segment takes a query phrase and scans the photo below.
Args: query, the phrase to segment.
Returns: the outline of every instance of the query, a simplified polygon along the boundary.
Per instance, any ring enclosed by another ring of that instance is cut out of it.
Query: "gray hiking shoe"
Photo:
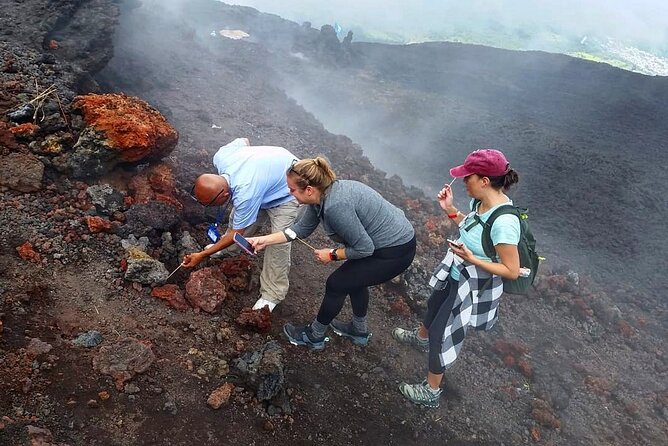
[[[335,319],[330,324],[330,326],[336,335],[347,337],[351,339],[354,344],[362,346],[366,346],[368,343],[371,336],[371,332],[363,333],[356,331],[352,323],[352,322],[345,323]]]
[[[305,346],[314,350],[323,350],[329,339],[326,335],[321,338],[314,338],[310,325],[302,326],[295,326],[291,324],[284,324],[283,330],[288,339],[291,344],[299,346]]]
[[[408,384],[402,382],[399,386],[400,392],[409,400],[417,404],[432,408],[439,408],[439,400],[442,393],[442,389],[438,389],[437,391],[432,390],[426,380],[425,380],[418,384]]]
[[[423,339],[418,336],[418,327],[412,330],[408,330],[401,328],[396,328],[392,331],[392,335],[394,339],[401,343],[409,345],[421,352],[429,352],[429,339]]]

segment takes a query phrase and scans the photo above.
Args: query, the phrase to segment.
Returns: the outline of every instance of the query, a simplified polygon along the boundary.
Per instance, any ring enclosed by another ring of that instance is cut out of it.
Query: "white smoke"
[[[345,29],[357,28],[384,32],[388,35],[403,36],[404,40],[422,40],[449,27],[458,27],[472,24],[477,30],[484,26],[503,27],[514,30],[550,29],[560,33],[582,37],[590,34],[626,41],[647,49],[657,48],[668,52],[668,3],[664,0],[549,0],[537,2],[533,0],[470,0],[466,2],[451,0],[367,0],[363,1],[343,0],[288,0],[278,2],[274,0],[237,0],[225,2],[253,7],[265,12],[270,12],[295,21],[310,21],[315,25],[338,23]]]

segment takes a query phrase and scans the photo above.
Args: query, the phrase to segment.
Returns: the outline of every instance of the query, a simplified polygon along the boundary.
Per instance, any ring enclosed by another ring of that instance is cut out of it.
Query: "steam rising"
[[[316,26],[336,22],[346,29],[359,29],[384,33],[386,37],[393,37],[400,41],[415,41],[434,40],[434,36],[468,28],[478,32],[492,31],[497,33],[504,28],[513,32],[530,34],[543,30],[559,35],[577,36],[578,40],[587,35],[591,35],[627,41],[645,49],[652,49],[665,54],[668,50],[668,2],[661,0],[639,0],[631,2],[624,0],[553,0],[538,2],[527,0],[472,0],[465,2],[450,0],[417,0],[410,2],[402,0],[367,0],[362,2],[349,0],[331,0],[327,1],[297,0],[277,2],[273,0],[241,0],[228,3],[250,6],[265,12],[270,12],[295,21],[311,21]]]

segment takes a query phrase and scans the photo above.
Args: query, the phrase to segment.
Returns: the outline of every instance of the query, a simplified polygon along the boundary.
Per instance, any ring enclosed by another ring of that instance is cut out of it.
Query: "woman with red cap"
[[[444,371],[452,365],[457,357],[469,326],[482,330],[488,330],[496,323],[499,298],[503,290],[503,278],[516,279],[519,274],[520,264],[517,246],[520,238],[520,226],[518,218],[513,215],[501,215],[492,223],[491,238],[496,250],[496,258],[486,257],[482,244],[482,232],[488,218],[499,206],[513,203],[504,192],[519,180],[517,172],[511,168],[503,153],[494,149],[480,149],[469,154],[462,165],[452,168],[449,173],[455,178],[462,178],[471,201],[471,212],[463,213],[455,207],[452,189],[447,184],[438,194],[439,204],[449,218],[459,226],[460,237],[455,241],[449,241],[449,250],[429,281],[433,291],[429,299],[422,325],[412,330],[397,328],[392,333],[394,338],[401,343],[408,344],[423,352],[429,352],[429,371],[426,379],[418,384],[401,383],[400,390],[404,396],[415,403],[431,407],[439,407],[440,387]]]

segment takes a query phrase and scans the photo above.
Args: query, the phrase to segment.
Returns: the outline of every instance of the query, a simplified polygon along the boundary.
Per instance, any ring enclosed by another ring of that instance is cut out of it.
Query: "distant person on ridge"
[[[417,384],[401,383],[400,390],[404,396],[415,403],[431,407],[439,407],[440,386],[445,370],[453,364],[459,354],[468,326],[489,331],[496,321],[499,298],[503,291],[503,278],[517,279],[520,269],[520,260],[517,246],[520,239],[520,226],[518,218],[513,215],[500,215],[494,222],[491,229],[491,238],[496,250],[497,258],[493,260],[485,256],[482,241],[483,224],[499,206],[513,203],[504,192],[519,180],[517,172],[511,168],[502,152],[492,149],[482,149],[470,153],[463,164],[449,170],[453,178],[463,178],[469,196],[473,198],[471,208],[477,203],[474,210],[465,214],[454,207],[452,190],[448,184],[438,194],[439,204],[449,218],[459,226],[460,238],[454,243],[450,242],[446,255],[432,276],[429,283],[433,288],[422,325],[412,330],[397,328],[392,333],[396,340],[429,354],[427,379]]]
[[[298,161],[286,171],[289,191],[300,203],[307,205],[305,211],[298,221],[285,230],[268,235],[248,239],[257,251],[309,236],[321,222],[324,230],[339,247],[314,249],[315,259],[325,264],[334,261],[343,261],[342,265],[329,276],[326,282],[325,294],[317,316],[309,325],[296,326],[285,324],[284,332],[291,343],[319,350],[325,347],[327,329],[330,325],[336,334],[350,338],[357,345],[367,345],[371,334],[368,328],[367,315],[369,296],[368,287],[386,282],[401,273],[411,264],[415,254],[416,243],[414,230],[402,211],[387,201],[376,191],[360,182],[349,180],[337,180],[329,164],[323,157]],[[351,322],[345,323],[334,319],[340,312],[349,295],[354,317]]]
[[[281,147],[267,146],[250,146],[248,138],[238,138],[218,150],[213,158],[213,163],[219,174],[202,174],[195,180],[192,195],[203,206],[222,206],[230,200],[233,206],[230,214],[227,232],[215,243],[206,247],[203,251],[186,255],[183,260],[184,267],[194,267],[207,257],[232,245],[234,231],[246,236],[256,231],[261,220],[268,218],[273,231],[279,231],[291,225],[297,216],[298,204],[288,189],[285,172],[297,158],[287,150]],[[285,298],[289,287],[288,275],[291,261],[291,244],[285,244],[267,249],[260,278],[260,297],[252,309],[260,309],[267,305],[270,311]]]

